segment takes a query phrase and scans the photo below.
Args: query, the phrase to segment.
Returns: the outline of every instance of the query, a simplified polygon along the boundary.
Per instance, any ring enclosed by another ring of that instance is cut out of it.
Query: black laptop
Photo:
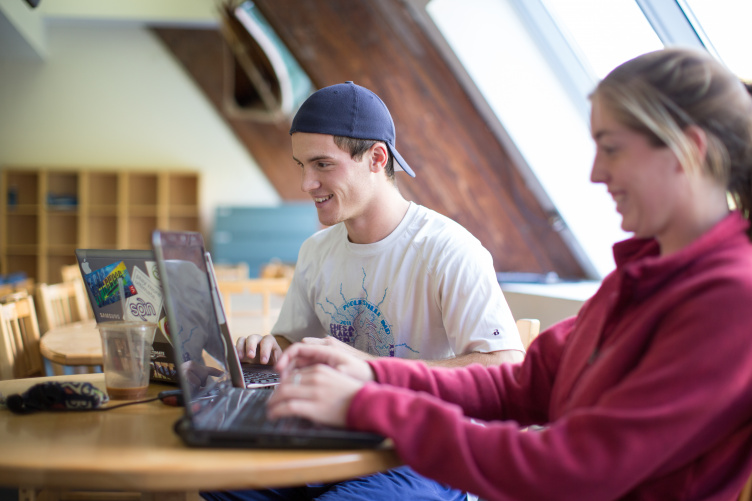
[[[290,418],[273,421],[267,420],[265,404],[275,387],[245,388],[231,377],[232,367],[239,363],[235,348],[224,334],[217,313],[218,295],[214,286],[210,261],[207,257],[201,233],[154,231],[153,245],[162,284],[166,310],[174,348],[178,358],[177,371],[185,402],[185,412],[175,429],[187,445],[211,447],[276,448],[308,448],[331,449],[378,447],[385,439],[377,434],[321,426],[304,419]]]

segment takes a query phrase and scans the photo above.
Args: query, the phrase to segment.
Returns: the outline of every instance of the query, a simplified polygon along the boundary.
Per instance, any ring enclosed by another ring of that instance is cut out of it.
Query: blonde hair
[[[706,173],[725,184],[731,199],[748,220],[752,211],[752,98],[748,87],[708,53],[689,49],[670,48],[641,55],[617,67],[599,83],[591,96],[607,107],[620,123],[647,136],[653,145],[670,147],[686,171],[696,173]],[[705,132],[708,143],[707,154],[701,158],[695,144],[683,131],[689,126],[697,126]],[[752,237],[752,227],[747,232]]]

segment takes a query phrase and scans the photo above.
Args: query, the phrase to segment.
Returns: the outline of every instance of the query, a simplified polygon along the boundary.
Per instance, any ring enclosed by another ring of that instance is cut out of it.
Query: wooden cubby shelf
[[[0,183],[0,273],[5,274],[22,271],[37,282],[55,283],[61,281],[60,269],[63,265],[75,263],[74,249],[79,248],[94,248],[113,249],[118,248],[151,249],[151,234],[154,229],[166,229],[200,231],[199,204],[199,177],[197,173],[183,171],[141,172],[137,170],[118,171],[38,169],[3,167]]]

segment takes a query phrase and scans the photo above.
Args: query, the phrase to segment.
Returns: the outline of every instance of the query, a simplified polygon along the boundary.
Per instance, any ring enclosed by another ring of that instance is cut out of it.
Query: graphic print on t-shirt
[[[366,273],[363,269],[363,283],[362,288],[364,297],[346,298],[342,291],[342,284],[340,284],[340,295],[342,303],[337,305],[330,298],[326,298],[327,306],[321,303],[317,304],[330,318],[330,335],[343,342],[369,354],[380,356],[395,356],[395,347],[408,349],[414,353],[419,353],[404,342],[396,346],[391,324],[384,316],[380,308],[387,296],[388,288],[384,290],[381,300],[377,303],[369,302],[369,294],[365,284]]]

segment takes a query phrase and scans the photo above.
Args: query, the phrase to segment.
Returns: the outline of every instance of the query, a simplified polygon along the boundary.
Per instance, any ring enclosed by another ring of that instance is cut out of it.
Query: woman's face
[[[622,229],[642,238],[655,237],[660,241],[662,237],[670,234],[681,223],[683,203],[688,189],[685,174],[678,160],[669,147],[652,145],[646,136],[626,127],[617,121],[597,95],[593,98],[591,114],[591,133],[597,147],[591,174],[591,182],[605,184],[616,205],[616,210],[622,217]]]

